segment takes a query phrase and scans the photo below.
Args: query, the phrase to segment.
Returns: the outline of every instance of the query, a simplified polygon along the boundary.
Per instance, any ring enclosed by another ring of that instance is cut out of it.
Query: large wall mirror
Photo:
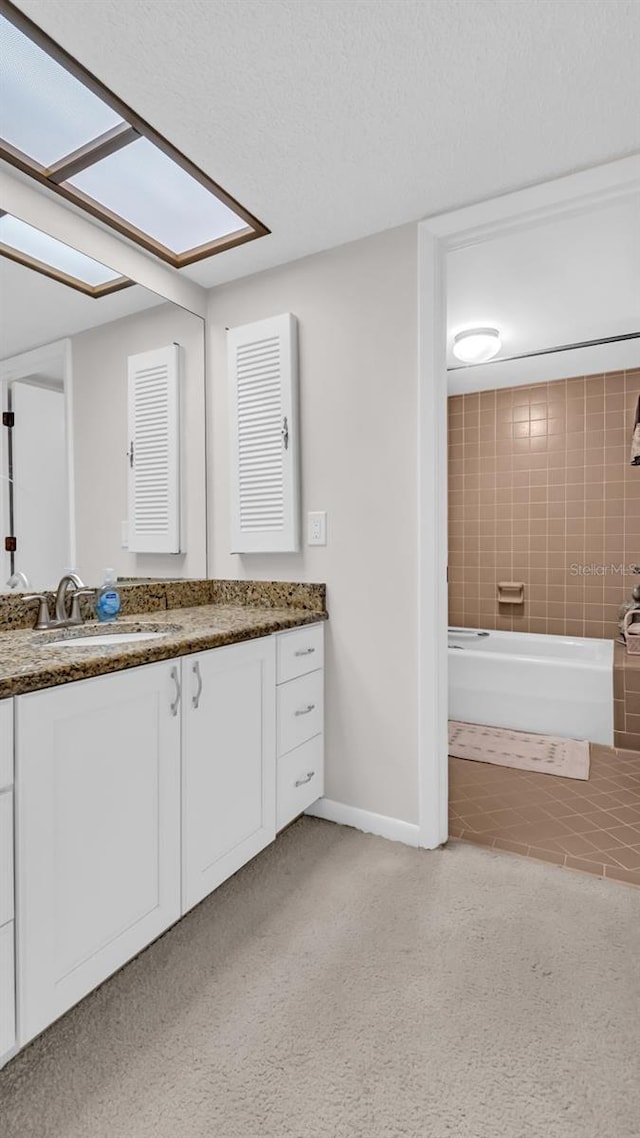
[[[43,270],[56,258],[44,246],[52,238],[34,228],[29,234],[6,215],[0,218],[0,393],[2,412],[0,432],[0,592],[53,589],[64,572],[73,568],[91,586],[100,583],[106,567],[114,567],[120,578],[206,577],[205,338],[202,318],[136,283],[124,284],[119,273],[64,245],[58,251],[59,262],[53,276]]]

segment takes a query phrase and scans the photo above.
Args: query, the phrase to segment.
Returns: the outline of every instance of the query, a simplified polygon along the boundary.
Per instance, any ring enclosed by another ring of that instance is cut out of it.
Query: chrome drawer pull
[[[300,779],[296,780],[294,784],[296,788],[300,787],[310,782],[315,775],[315,771],[311,771],[306,774],[306,776]]]
[[[192,669],[193,673],[197,680],[198,685],[196,693],[192,697],[192,705],[194,709],[198,709],[203,688],[203,684],[199,661],[196,661]]]
[[[294,716],[297,717],[308,714],[314,710],[316,705],[314,704],[308,704],[305,708],[296,710],[294,713]]]
[[[170,705],[170,711],[172,716],[177,717],[181,699],[181,688],[179,679],[179,675],[177,667],[172,667],[170,675],[175,687],[175,700]]]
[[[308,648],[297,650],[293,653],[295,657],[303,657],[307,655],[313,654],[315,651],[315,647],[308,647]]]

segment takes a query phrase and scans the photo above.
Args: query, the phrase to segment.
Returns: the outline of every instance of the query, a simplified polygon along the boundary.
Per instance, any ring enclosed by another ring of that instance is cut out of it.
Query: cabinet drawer
[[[323,731],[324,671],[316,671],[279,686],[277,692],[277,725],[278,755],[286,754],[307,740]]]
[[[324,628],[322,623],[303,627],[277,636],[277,683],[279,684],[323,667],[324,663]]]
[[[14,914],[13,889],[13,792],[9,790],[0,793],[0,926],[11,920]]]
[[[300,814],[324,793],[324,735],[318,735],[282,758],[278,762],[277,789],[277,829],[279,830]]]
[[[14,925],[12,921],[0,928],[0,1065],[5,1056],[15,1047],[15,984],[14,961]]]
[[[13,699],[0,700],[0,791],[13,784]]]

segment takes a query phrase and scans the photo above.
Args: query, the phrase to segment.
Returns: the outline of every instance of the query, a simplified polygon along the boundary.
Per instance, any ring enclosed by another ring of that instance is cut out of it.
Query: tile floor
[[[500,850],[512,852],[640,886],[640,752],[592,746],[590,776],[587,782],[534,772],[526,772],[458,758],[449,758],[449,801],[450,835]]]

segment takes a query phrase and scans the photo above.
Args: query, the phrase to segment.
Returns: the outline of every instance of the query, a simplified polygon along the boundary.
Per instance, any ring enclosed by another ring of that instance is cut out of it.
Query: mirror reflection
[[[108,269],[102,277],[118,283],[111,291],[81,291],[74,276],[88,269],[79,255],[64,245],[64,270],[50,277],[36,252],[46,247],[46,235],[29,236],[29,252],[14,260],[14,250],[0,242],[0,396],[3,402],[0,441],[0,592],[53,589],[64,572],[73,571],[92,586],[101,583],[108,566],[121,578],[206,577],[204,320]]]

